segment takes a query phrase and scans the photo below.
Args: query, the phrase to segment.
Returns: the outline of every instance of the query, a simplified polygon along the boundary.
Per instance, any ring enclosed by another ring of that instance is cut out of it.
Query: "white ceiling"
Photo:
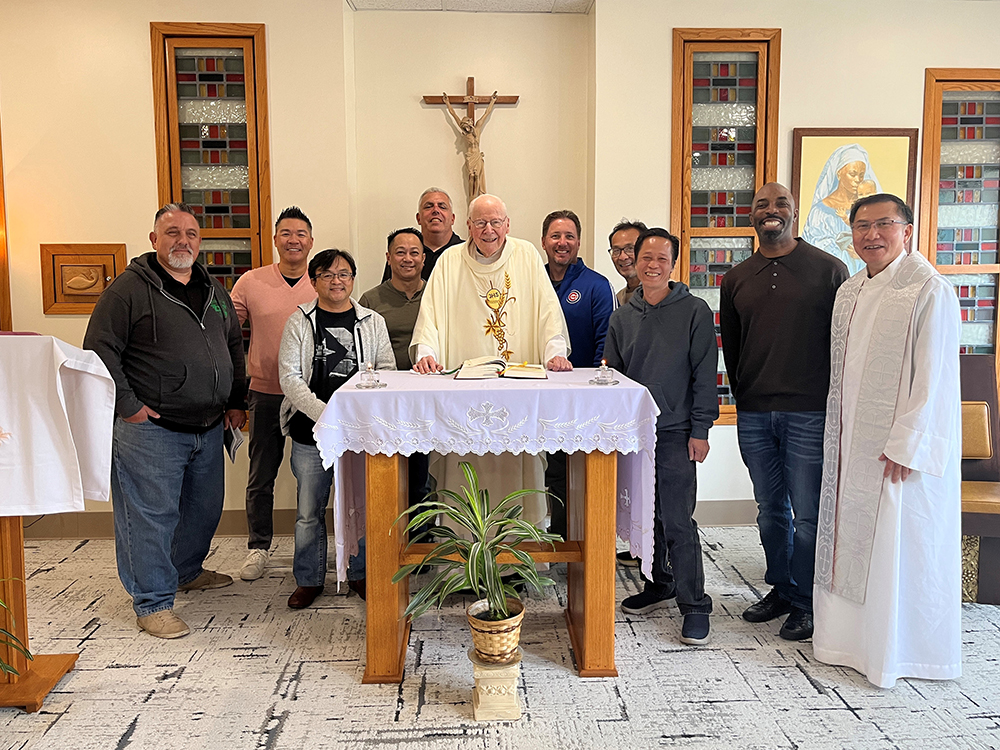
[[[433,11],[544,13],[589,13],[595,0],[348,0],[349,4],[357,11],[374,10],[410,10]]]

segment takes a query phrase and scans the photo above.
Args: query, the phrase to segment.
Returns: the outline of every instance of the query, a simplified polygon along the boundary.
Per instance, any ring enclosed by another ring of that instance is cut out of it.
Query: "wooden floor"
[[[77,668],[59,683],[38,714],[0,708],[0,750],[51,748],[55,750],[345,748],[466,749],[575,748],[833,748],[933,750],[1000,747],[1000,607],[964,605],[964,677],[954,682],[901,681],[891,692],[873,688],[856,672],[815,663],[809,642],[794,645],[777,638],[778,623],[751,625],[738,615],[764,591],[761,553],[754,528],[703,528],[707,586],[716,603],[711,645],[689,648],[678,643],[680,616],[675,606],[641,618],[616,613],[617,678],[577,678],[564,618],[565,566],[556,566],[557,590],[530,599],[524,623],[520,721],[478,724],[472,720],[472,676],[462,599],[413,623],[402,685],[364,685],[364,605],[356,596],[332,595],[335,585],[308,610],[293,612],[284,604],[293,587],[290,538],[281,538],[265,578],[219,590],[178,595],[177,610],[194,632],[178,641],[161,641],[137,632],[129,601],[116,577],[111,541],[29,541],[26,553],[33,649],[41,653],[80,652]],[[217,539],[207,565],[235,575],[245,554],[242,539]],[[617,600],[637,590],[635,569],[618,569]]]

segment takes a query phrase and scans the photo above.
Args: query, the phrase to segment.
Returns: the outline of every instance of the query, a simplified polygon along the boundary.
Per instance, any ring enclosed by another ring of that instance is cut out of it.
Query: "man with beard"
[[[154,251],[135,258],[126,269],[101,295],[91,317],[83,345],[99,354],[116,382],[116,415],[113,433],[112,487],[117,563],[122,584],[132,597],[138,626],[157,638],[180,638],[190,630],[173,612],[175,592],[218,588],[232,584],[232,577],[202,568],[221,515],[224,497],[223,430],[242,427],[245,421],[245,361],[239,319],[226,290],[196,261],[201,241],[199,224],[190,206],[170,203],[157,211],[149,238]]]
[[[759,241],[758,251],[725,274],[721,288],[720,321],[724,358],[736,404],[738,437],[742,458],[749,471],[758,508],[757,522],[766,560],[765,582],[773,587],[762,600],[750,606],[742,615],[749,622],[767,622],[789,612],[779,634],[787,641],[810,638],[813,631],[812,591],[819,498],[822,479],[824,423],[830,372],[830,334],[832,310],[837,290],[849,275],[844,263],[792,234],[797,212],[792,195],[783,185],[768,182],[754,196],[750,217]]]

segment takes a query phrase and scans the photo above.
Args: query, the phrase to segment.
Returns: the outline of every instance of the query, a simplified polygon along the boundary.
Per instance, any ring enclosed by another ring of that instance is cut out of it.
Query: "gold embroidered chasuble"
[[[411,360],[417,361],[417,346],[425,346],[433,350],[436,360],[447,369],[457,368],[466,359],[483,356],[502,357],[512,362],[545,363],[546,345],[560,334],[568,344],[569,336],[561,308],[538,251],[532,243],[507,236],[500,259],[490,264],[479,263],[473,256],[472,241],[450,247],[440,257],[426,286],[410,346]],[[440,488],[458,489],[465,479],[457,464],[463,460],[470,460],[479,472],[481,486],[489,488],[491,497],[498,501],[510,492],[524,488],[544,489],[544,468],[541,457],[526,454],[477,457],[446,454],[431,456],[431,472]],[[547,503],[543,495],[525,497],[523,518],[536,525],[542,522],[547,512]]]
[[[426,285],[410,348],[411,357],[415,361],[416,345],[421,344],[432,349],[438,362],[448,369],[458,367],[466,359],[483,356],[501,356],[512,362],[544,363],[545,346],[551,339],[560,334],[569,339],[562,311],[537,249],[530,242],[508,237],[498,260],[491,264],[483,264],[474,259],[471,240],[444,251]]]

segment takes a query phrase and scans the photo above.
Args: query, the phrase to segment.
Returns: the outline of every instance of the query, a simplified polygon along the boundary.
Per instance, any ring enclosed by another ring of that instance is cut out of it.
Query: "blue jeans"
[[[223,430],[221,424],[202,434],[178,433],[148,422],[133,424],[117,418],[113,430],[112,479],[113,509],[117,562],[120,579],[133,600],[133,607],[138,617],[173,608],[176,588],[199,577],[222,513],[224,497]]]
[[[298,586],[324,586],[327,560],[327,533],[325,516],[333,478],[333,467],[324,469],[318,448],[313,445],[302,444],[292,440],[291,469],[297,480],[297,510],[294,536],[295,542],[293,573]],[[347,579],[352,580],[363,580],[366,575],[365,541],[363,537],[359,542],[359,555],[350,556]]]
[[[811,612],[817,519],[822,476],[825,412],[763,412],[737,411],[738,439],[742,458],[749,471],[758,508],[757,522],[766,560],[765,582],[773,586],[781,597],[799,608]]]

